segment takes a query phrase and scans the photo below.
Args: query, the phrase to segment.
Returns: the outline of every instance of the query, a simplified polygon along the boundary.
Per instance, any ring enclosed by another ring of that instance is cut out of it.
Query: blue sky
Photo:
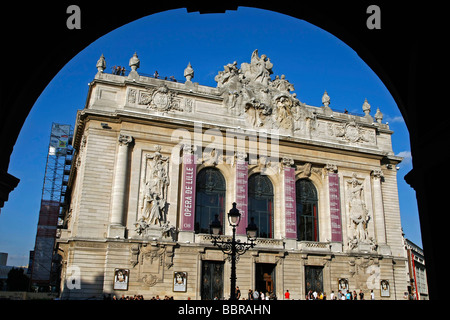
[[[214,77],[227,64],[237,60],[239,66],[242,62],[249,62],[253,51],[258,48],[260,54],[266,54],[274,65],[274,76],[284,74],[294,86],[299,100],[310,105],[321,106],[321,99],[325,89],[331,97],[331,109],[362,113],[362,105],[366,97],[372,108],[372,117],[379,107],[394,134],[392,140],[395,154],[405,157],[398,172],[398,180],[402,226],[407,238],[422,246],[415,191],[402,179],[412,167],[408,132],[398,107],[386,88],[376,75],[358,56],[351,48],[329,33],[305,21],[269,11],[250,8],[240,8],[236,11],[228,11],[224,14],[211,14],[187,13],[185,9],[173,10],[149,16],[125,25],[100,38],[72,59],[51,82],[36,102],[25,123],[12,153],[9,172],[22,180],[11,194],[0,215],[0,251],[9,253],[8,265],[27,265],[29,252],[34,246],[50,131],[52,122],[74,125],[77,110],[84,107],[89,85],[97,71],[95,65],[101,54],[105,55],[108,73],[113,65],[128,66],[129,60],[136,51],[141,62],[138,72],[152,74],[157,70],[161,76],[172,76],[184,82],[183,72],[189,61],[195,71],[193,82],[215,87]]]

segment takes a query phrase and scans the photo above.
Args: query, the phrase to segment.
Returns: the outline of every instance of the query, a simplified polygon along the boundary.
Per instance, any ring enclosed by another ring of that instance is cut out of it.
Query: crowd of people
[[[330,295],[330,300],[365,300],[365,295],[363,291],[361,289],[358,294],[355,289],[353,292],[352,292],[348,290],[342,291],[344,290],[339,290],[337,294],[335,294],[334,290],[333,290]],[[327,296],[325,292],[319,292],[310,290],[307,294],[306,296],[306,300],[327,300]],[[370,300],[374,300],[375,298],[373,290],[371,290],[370,295]]]
[[[116,295],[114,295],[108,294],[110,295],[106,295],[102,298],[105,300],[144,300],[144,299],[143,295],[141,295],[128,296],[123,295],[118,298]],[[155,295],[157,296],[154,296],[149,300],[174,300],[173,296],[168,297],[170,296],[165,295],[163,299],[161,299],[159,295]]]
[[[249,289],[247,295],[242,295],[240,290],[238,286],[236,289],[236,298],[239,300],[277,300],[276,295],[272,292],[265,292],[261,290],[255,290]],[[365,294],[361,289],[358,294],[355,289],[353,292],[347,290],[344,291],[340,289],[336,295],[333,290],[330,295],[329,300],[365,300]],[[306,294],[305,300],[327,300],[328,298],[326,292],[319,292],[311,290]],[[104,300],[144,300],[144,297],[141,295],[127,296],[123,295],[119,297],[110,294],[103,297]],[[155,295],[149,300],[174,300],[173,296],[165,295],[163,299],[159,295]],[[284,297],[285,300],[291,300],[289,290],[286,290]],[[370,300],[374,300],[375,298],[373,290],[370,290]],[[222,300],[215,296],[214,300]],[[187,299],[190,300],[189,296]]]
[[[272,292],[265,292],[265,294],[263,290],[255,290],[249,289],[248,292],[247,296],[243,296],[240,291],[239,287],[236,287],[236,298],[239,300],[277,300],[277,299],[276,295]]]

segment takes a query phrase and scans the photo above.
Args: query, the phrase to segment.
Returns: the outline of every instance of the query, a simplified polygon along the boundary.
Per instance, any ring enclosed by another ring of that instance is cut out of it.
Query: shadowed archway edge
[[[446,75],[444,60],[445,49],[432,37],[443,31],[445,11],[431,2],[425,6],[403,1],[305,1],[287,2],[265,1],[176,1],[156,2],[138,1],[120,5],[79,1],[74,3],[62,0],[50,5],[36,2],[24,4],[19,2],[3,4],[3,12],[12,19],[2,19],[2,81],[0,101],[0,209],[19,181],[8,173],[10,156],[24,122],[36,100],[56,74],[77,54],[98,38],[123,25],[148,15],[172,9],[186,8],[188,12],[219,13],[245,6],[271,10],[304,20],[331,33],[351,47],[381,79],[395,100],[404,118],[410,134],[414,170],[407,175],[407,180],[416,190],[425,253],[429,278],[430,298],[444,298],[445,292],[438,283],[440,271],[444,272],[445,259],[439,252],[438,245],[443,243],[449,218],[443,215],[437,220],[431,215],[446,206],[447,188],[431,188],[436,185],[429,172],[441,170],[440,180],[450,181],[450,174],[440,168],[447,164],[448,152],[430,160],[429,156],[447,144],[450,135],[445,114],[438,115],[445,101],[442,75]],[[70,30],[66,27],[67,7],[76,3],[81,8],[81,30]],[[368,5],[377,4],[381,10],[381,30],[369,30],[366,26]]]

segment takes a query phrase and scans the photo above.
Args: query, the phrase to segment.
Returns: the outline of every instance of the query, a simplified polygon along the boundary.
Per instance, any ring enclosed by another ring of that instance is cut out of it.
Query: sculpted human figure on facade
[[[279,76],[276,76],[276,79],[272,82],[272,86],[279,90],[283,92],[288,92],[293,91],[295,90],[293,84],[289,83],[289,81],[285,80],[285,74],[281,75],[281,79]]]
[[[225,65],[223,71],[219,71],[215,79],[219,93],[223,98],[223,106],[227,108],[231,114],[244,117],[248,126],[254,128],[277,129],[281,128],[287,130],[291,133],[294,128],[294,124],[292,116],[292,108],[301,104],[295,94],[291,94],[290,91],[294,90],[294,86],[287,81],[284,75],[278,76],[272,81],[271,77],[273,65],[270,60],[266,55],[259,56],[257,48],[252,54],[251,63],[242,63],[240,70],[235,62]]]
[[[154,225],[158,222],[160,223],[165,221],[165,218],[163,214],[166,206],[167,188],[169,184],[168,169],[168,161],[169,157],[164,156],[160,153],[161,147],[156,145],[156,152],[152,155],[146,154],[146,162],[148,173],[146,181],[144,183],[144,193],[141,205],[141,215],[144,221],[150,225]]]
[[[365,243],[369,241],[368,234],[367,225],[370,219],[369,213],[366,207],[364,199],[364,188],[363,183],[358,180],[355,172],[351,180],[347,181],[348,189],[348,201],[350,224],[350,248],[355,247],[359,242]]]
[[[293,114],[291,110],[292,106],[292,101],[285,96],[281,96],[276,100],[277,102],[276,107],[276,123],[278,123],[280,128],[291,130],[293,127]]]
[[[251,81],[265,85],[268,85],[270,80],[271,80],[270,76],[273,72],[272,71],[273,65],[268,57],[264,54],[259,57],[257,48],[252,54],[251,59],[251,64],[246,63],[242,63],[241,66],[242,71],[245,77]]]

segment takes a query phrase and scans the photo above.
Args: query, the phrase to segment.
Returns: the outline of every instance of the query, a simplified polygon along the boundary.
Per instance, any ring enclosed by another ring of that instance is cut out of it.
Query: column
[[[371,173],[372,178],[373,198],[373,205],[376,239],[381,254],[390,254],[390,249],[386,242],[385,220],[384,215],[384,204],[382,194],[382,190],[381,181],[383,177],[383,174],[381,170],[373,170]]]
[[[123,238],[125,235],[125,229],[124,222],[125,210],[126,196],[125,192],[127,185],[128,163],[129,147],[133,139],[130,135],[119,134],[118,142],[119,144],[115,167],[113,187],[112,190],[112,203],[110,224],[109,237],[117,238],[118,237]]]

